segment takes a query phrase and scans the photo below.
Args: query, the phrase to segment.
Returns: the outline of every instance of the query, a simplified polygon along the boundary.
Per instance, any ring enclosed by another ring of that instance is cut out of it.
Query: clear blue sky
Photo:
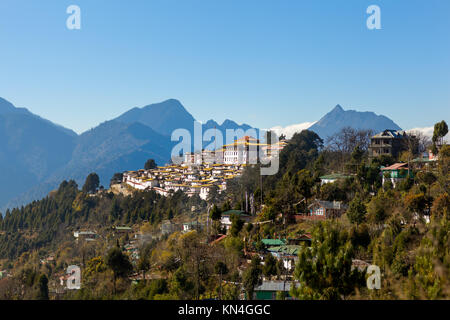
[[[213,118],[220,122],[227,118],[262,128],[317,120],[338,103],[346,109],[366,110],[389,116],[403,128],[431,126],[437,121],[450,119],[450,0],[409,1],[355,0],[306,1],[296,0],[135,0],[126,1],[80,0],[31,1],[18,0],[0,0],[0,96],[43,117],[80,132],[119,115],[129,109],[172,98],[179,99],[197,120],[204,121]],[[66,7],[76,3],[81,9],[81,30],[67,30],[66,25]],[[366,9],[371,3],[381,7],[381,30],[367,30],[366,25]]]

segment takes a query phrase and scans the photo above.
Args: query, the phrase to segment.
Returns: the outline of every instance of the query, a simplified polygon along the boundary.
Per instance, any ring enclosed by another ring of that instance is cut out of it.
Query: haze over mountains
[[[355,129],[370,129],[376,132],[380,132],[386,129],[402,130],[397,124],[387,117],[382,115],[378,115],[372,112],[361,112],[353,110],[345,110],[338,104],[318,121],[314,122],[308,122],[291,125],[283,128],[281,126],[270,128],[279,134],[283,133],[289,138],[296,132],[306,129],[313,131],[319,135],[324,141],[329,137],[337,133],[344,127],[351,127]]]
[[[160,166],[170,161],[171,151],[176,142],[171,141],[170,135],[174,129],[183,128],[193,133],[195,119],[178,100],[173,99],[139,108],[133,108],[113,120],[107,121],[90,130],[78,135],[72,131],[33,114],[26,109],[14,107],[10,102],[0,98],[0,166],[6,183],[0,184],[0,209],[3,213],[6,207],[12,208],[43,197],[58,186],[63,180],[74,179],[81,186],[89,173],[95,172],[100,176],[101,184],[108,186],[113,173],[142,168],[147,159],[153,158]],[[221,126],[212,120],[201,126],[205,129],[211,126],[223,131],[224,137],[226,129],[241,128],[245,130],[252,127],[246,124],[240,125],[228,119]]]
[[[72,131],[33,114],[24,108],[17,108],[0,97],[0,167],[5,183],[0,184],[0,211],[4,212],[7,207],[12,208],[43,197],[58,186],[64,180],[73,179],[81,186],[89,173],[94,172],[99,174],[102,185],[108,186],[113,173],[141,169],[147,159],[153,158],[160,166],[170,161],[172,147],[179,142],[172,141],[170,136],[173,130],[180,128],[187,129],[193,137],[195,119],[178,100],[172,99],[139,108],[133,108],[114,119],[100,124],[96,127],[79,135]],[[338,105],[317,122],[303,123],[286,127],[277,127],[271,128],[279,134],[284,132],[289,139],[293,134],[307,128],[315,132],[324,139],[346,126],[362,129],[371,129],[378,132],[387,128],[400,130],[400,127],[388,118],[371,112],[346,111]],[[203,133],[208,129],[220,130],[225,140],[227,129],[242,129],[242,134],[252,126],[245,124],[238,124],[231,120],[225,120],[221,125],[211,119],[201,125]],[[205,141],[203,147],[214,145],[211,141]],[[218,141],[217,146],[222,146]]]

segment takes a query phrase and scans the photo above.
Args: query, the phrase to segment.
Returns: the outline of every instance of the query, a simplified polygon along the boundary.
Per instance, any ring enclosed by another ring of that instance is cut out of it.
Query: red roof
[[[397,170],[402,168],[403,169],[407,169],[407,163],[396,163],[392,165],[384,168],[381,168],[381,170]]]
[[[221,236],[215,240],[210,243],[210,245],[213,245],[219,242],[225,238],[227,237],[227,235],[223,235]]]

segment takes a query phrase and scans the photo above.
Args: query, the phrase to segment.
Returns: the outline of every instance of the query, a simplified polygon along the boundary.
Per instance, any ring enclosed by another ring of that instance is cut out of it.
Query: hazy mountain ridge
[[[138,108],[133,108],[114,119],[100,124],[96,127],[78,135],[72,131],[33,114],[24,108],[16,108],[9,102],[0,98],[0,166],[5,172],[4,177],[11,183],[0,186],[0,207],[14,207],[43,197],[58,186],[63,180],[74,179],[81,187],[86,176],[92,172],[98,173],[104,186],[108,186],[109,180],[114,173],[142,168],[147,159],[152,158],[159,164],[163,165],[169,162],[172,148],[179,141],[172,141],[170,136],[173,130],[181,128],[189,131],[193,138],[195,119],[178,100],[172,99]],[[324,139],[346,126],[377,131],[381,131],[387,128],[400,130],[400,127],[387,117],[370,112],[346,111],[339,104],[317,122],[294,125],[285,128],[279,127],[272,128],[277,132],[289,131],[289,135],[306,128],[315,132]],[[203,134],[209,129],[220,130],[225,140],[227,129],[242,129],[242,133],[253,128],[247,124],[240,124],[228,119],[221,124],[211,119],[201,125]],[[213,146],[220,147],[222,142],[205,141],[202,147]],[[254,128],[258,135],[260,129]]]
[[[11,188],[7,190],[7,185],[0,186],[0,207],[4,213],[6,207],[16,207],[33,200],[42,198],[55,188],[64,180],[74,179],[81,186],[87,175],[93,171],[100,175],[101,184],[108,186],[110,179],[114,173],[129,170],[136,170],[142,168],[147,159],[152,158],[159,164],[163,165],[169,162],[172,148],[177,142],[171,141],[170,133],[174,130],[180,128],[187,129],[193,135],[193,131],[195,119],[178,100],[172,99],[138,108],[133,108],[114,119],[100,124],[96,127],[78,135],[71,130],[62,127],[33,114],[24,108],[16,108],[3,98],[0,102],[0,117],[18,118],[14,125],[16,131],[0,130],[1,141],[10,143],[10,147],[22,152],[22,158],[29,161],[18,167],[18,161],[12,161],[8,153],[0,151],[0,166],[8,171],[7,178],[12,181],[19,180],[21,188]],[[220,125],[212,120],[207,124],[202,125],[203,134],[210,124],[223,132],[224,139],[226,129],[242,128],[244,131],[252,127],[246,124],[240,125],[233,121],[227,119]],[[33,140],[41,137],[40,133],[46,133],[49,128],[53,130],[48,138],[42,137],[45,141],[54,141],[47,145],[53,153],[35,150],[38,141]],[[25,118],[36,123],[35,129],[22,132],[24,129],[20,124]],[[36,141],[31,145],[19,144],[20,138],[24,141]],[[48,153],[50,157],[45,161],[41,161],[40,157],[44,157]],[[61,142],[55,141],[61,136],[66,139]],[[34,175],[29,171],[37,171]],[[59,158],[60,162],[54,163]],[[5,146],[2,150],[6,152]],[[2,123],[0,119],[0,129]]]
[[[401,130],[401,129],[397,124],[387,117],[383,115],[378,115],[373,112],[361,112],[353,110],[345,110],[339,105],[338,105],[320,119],[320,120],[307,129],[315,132],[324,140],[340,131],[343,128],[348,126],[357,129],[370,129],[376,132],[380,132],[386,129]]]
[[[182,128],[191,129],[195,120],[194,118],[177,99],[170,99],[159,103],[151,104],[141,108],[134,108],[126,112],[113,120],[130,124],[136,122],[144,124],[160,134],[170,136],[175,129]]]
[[[22,108],[16,108],[10,103],[1,98],[0,103],[0,167],[2,170],[2,181],[4,182],[0,187],[0,207],[6,204],[6,202],[15,196],[28,191],[35,185],[44,180],[55,170],[62,167],[69,161],[76,143],[76,137],[64,128],[56,125],[33,114],[26,109]]]

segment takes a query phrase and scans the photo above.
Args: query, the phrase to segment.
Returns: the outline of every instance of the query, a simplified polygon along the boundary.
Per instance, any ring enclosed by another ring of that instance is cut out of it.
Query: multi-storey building
[[[389,155],[395,158],[399,156],[402,151],[411,150],[414,154],[417,153],[418,145],[418,140],[416,136],[407,134],[405,131],[399,131],[387,129],[375,135],[371,138],[371,142],[369,148],[369,157],[373,158],[377,157],[381,155]]]

